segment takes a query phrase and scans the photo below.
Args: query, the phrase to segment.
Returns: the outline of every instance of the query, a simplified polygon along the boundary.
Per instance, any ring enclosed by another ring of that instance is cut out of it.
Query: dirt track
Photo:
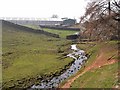
[[[72,78],[67,81],[68,82],[64,84],[61,88],[70,88],[71,85],[74,81],[75,80],[79,77],[81,76],[88,71],[94,69],[100,68],[106,65],[108,65],[118,62],[118,61],[114,59],[108,60],[104,58],[104,54],[102,53],[96,58],[95,62],[92,62],[94,63],[84,69],[84,71]]]

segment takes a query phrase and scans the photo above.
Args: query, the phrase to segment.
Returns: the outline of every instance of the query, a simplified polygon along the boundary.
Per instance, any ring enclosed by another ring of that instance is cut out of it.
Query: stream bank
[[[67,70],[62,74],[59,76],[53,77],[52,79],[48,80],[42,80],[39,85],[34,85],[30,88],[54,88],[59,86],[59,84],[69,77],[76,73],[77,73],[78,69],[79,71],[80,69],[87,59],[86,55],[85,57],[85,52],[84,51],[77,48],[76,45],[77,44],[73,44],[72,46],[71,44],[71,49],[74,51],[66,56],[72,58],[75,60],[68,70]]]

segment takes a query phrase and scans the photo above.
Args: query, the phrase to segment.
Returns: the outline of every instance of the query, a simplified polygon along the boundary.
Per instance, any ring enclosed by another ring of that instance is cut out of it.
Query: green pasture
[[[62,38],[66,38],[67,35],[72,35],[76,33],[77,32],[79,31],[69,30],[61,30],[53,29],[43,28],[44,31],[45,29],[45,31],[57,34]]]
[[[55,71],[60,72],[62,68],[63,70],[64,68],[64,66],[69,64],[69,63],[73,61],[72,59],[68,58],[59,58],[63,56],[65,50],[66,53],[68,53],[67,49],[69,49],[71,41],[68,41],[64,39],[60,39],[46,36],[42,34],[37,34],[24,31],[21,31],[17,28],[12,27],[8,25],[3,24],[3,29],[2,36],[3,34],[2,41],[2,52],[3,50],[2,59],[2,66],[3,86],[6,87],[11,87],[11,82],[12,84],[17,83],[15,82],[24,78],[26,79],[29,77],[35,78],[37,75],[43,76],[41,75],[47,74],[45,75],[52,73],[57,72]],[[62,50],[62,53],[59,52]]]

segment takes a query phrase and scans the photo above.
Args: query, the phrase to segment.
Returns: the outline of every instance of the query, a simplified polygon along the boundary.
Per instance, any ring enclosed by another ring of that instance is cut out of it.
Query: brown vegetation
[[[111,40],[115,39],[114,40],[118,39],[119,24],[120,22],[120,1],[115,1],[115,0],[110,2],[109,0],[109,2],[106,0],[95,0],[88,3],[88,6],[87,6],[85,15],[82,18],[81,16],[81,20],[80,22],[85,28],[86,29],[82,34],[83,37],[81,38],[86,38],[90,39],[94,40],[93,39],[98,41],[98,40],[102,41],[107,40]]]

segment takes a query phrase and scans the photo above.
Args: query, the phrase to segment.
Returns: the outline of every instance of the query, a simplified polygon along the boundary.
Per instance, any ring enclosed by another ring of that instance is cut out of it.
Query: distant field
[[[22,25],[24,26],[35,29],[39,29],[38,30],[40,29],[41,30],[40,26],[38,25]]]
[[[48,74],[49,76],[51,73],[60,72],[62,68],[63,69],[66,64],[67,66],[70,62],[74,61],[73,60],[69,58],[61,59],[58,57],[62,57],[62,53],[59,53],[59,51],[65,52],[69,52],[66,50],[69,49],[70,45],[70,41],[49,37],[41,34],[37,34],[28,32],[20,31],[19,29],[6,25],[3,23],[3,39],[2,43],[3,47],[3,56],[2,60],[3,70],[3,87],[12,87],[16,86],[19,87],[18,81],[23,80],[29,78],[33,78],[37,76],[44,76]],[[26,84],[22,86],[23,87],[27,86],[26,85]],[[69,45],[64,45],[67,44]],[[29,81],[28,83],[30,84]]]
[[[62,38],[66,38],[67,35],[71,35],[76,33],[77,32],[79,31],[69,30],[71,31],[66,30],[62,30],[52,29],[43,28],[43,30],[53,33],[57,34]]]

